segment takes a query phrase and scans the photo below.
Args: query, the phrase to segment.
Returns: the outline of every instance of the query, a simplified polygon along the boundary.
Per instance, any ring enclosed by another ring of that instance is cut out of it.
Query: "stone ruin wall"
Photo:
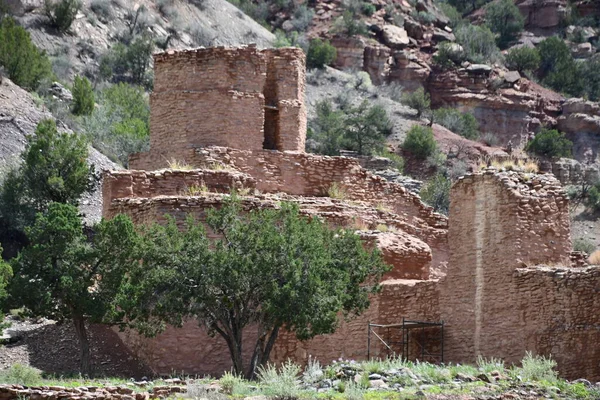
[[[293,48],[259,50],[255,47],[225,48],[215,48],[165,52],[154,55],[155,74],[154,89],[150,99],[152,111],[150,121],[150,153],[158,164],[174,159],[180,161],[184,159],[186,149],[211,145],[257,150],[265,148],[283,151],[303,151],[306,132],[306,109],[304,104],[305,58],[302,50]]]
[[[378,225],[383,224],[420,239],[428,246],[427,253],[432,254],[431,263],[436,270],[444,269],[448,259],[446,228],[446,218],[422,203],[419,198],[400,185],[387,182],[382,178],[368,173],[359,166],[357,160],[341,157],[324,157],[306,154],[273,152],[267,151],[259,153],[269,157],[268,164],[259,158],[251,158],[254,153],[218,148],[216,150],[227,150],[226,155],[240,153],[244,156],[236,158],[236,166],[245,172],[240,172],[231,168],[226,170],[197,172],[164,170],[155,172],[143,171],[118,171],[105,174],[103,192],[104,216],[110,216],[120,212],[128,213],[136,222],[145,223],[160,219],[163,214],[169,211],[183,210],[187,212],[204,207],[196,201],[189,201],[177,197],[185,194],[189,187],[203,185],[211,192],[226,193],[228,188],[256,189],[286,197],[282,192],[288,186],[292,195],[288,200],[300,202],[301,208],[320,209],[319,213],[326,216],[327,220],[339,226],[352,226],[362,229],[375,229]],[[366,202],[364,207],[350,207],[342,202],[333,207],[328,204],[327,189],[335,182],[341,182],[341,186],[347,191],[347,200]],[[156,198],[152,201],[139,201],[135,198],[152,198],[159,195],[176,196],[172,198]],[[398,255],[383,251],[390,261],[395,260]],[[420,251],[412,251],[406,246],[401,246],[403,254]],[[242,168],[245,162],[251,165],[256,162],[255,168]],[[134,199],[115,203],[114,199]],[[399,247],[391,243],[390,248]],[[270,182],[276,183],[274,189]],[[219,183],[215,179],[222,179]]]
[[[251,193],[242,199],[246,208],[271,207],[281,200],[297,202],[303,214],[324,217],[331,225],[360,228],[363,239],[382,248],[385,259],[395,267],[385,278],[381,293],[373,297],[371,306],[361,317],[342,323],[338,331],[301,344],[289,333],[282,333],[273,352],[273,360],[305,362],[310,355],[326,363],[339,357],[366,358],[366,322],[397,323],[404,318],[446,322],[445,361],[474,362],[478,354],[517,363],[527,350],[555,357],[564,376],[600,379],[600,354],[590,345],[600,341],[597,293],[600,289],[600,271],[597,267],[573,268],[570,263],[571,247],[567,200],[557,181],[552,176],[529,176],[489,171],[464,178],[452,188],[450,220],[436,213],[403,187],[367,173],[356,160],[343,157],[325,157],[303,153],[306,118],[302,96],[304,81],[303,55],[289,49],[259,51],[252,47],[237,49],[201,49],[192,51],[164,53],[155,56],[156,88],[152,98],[151,151],[132,156],[130,167],[146,171],[109,172],[104,179],[104,215],[109,218],[117,213],[128,213],[136,223],[162,222],[168,213],[181,222],[190,213],[202,221],[208,207],[220,205],[224,193],[235,187]],[[160,374],[182,369],[186,373],[221,373],[231,367],[224,340],[210,337],[192,321],[180,329],[170,328],[156,339],[142,339],[130,332],[121,337]],[[201,169],[192,171],[162,170],[172,158]],[[335,182],[346,191],[344,200],[326,198],[327,191]],[[191,187],[203,187],[210,192],[189,197]],[[373,231],[380,223],[394,229],[389,233]],[[274,125],[272,112],[277,111],[279,119]],[[385,355],[380,345],[373,354]]]
[[[446,347],[450,359],[459,362],[471,362],[480,354],[486,357],[500,357],[508,363],[517,363],[528,350],[536,354],[551,355],[558,363],[558,368],[562,375],[572,378],[585,377],[592,379],[600,379],[600,358],[598,350],[591,351],[593,344],[600,341],[600,317],[597,312],[600,271],[599,267],[573,268],[570,259],[571,251],[570,226],[567,197],[556,179],[550,175],[539,175],[531,178],[513,173],[496,174],[487,172],[464,178],[452,187],[449,224],[450,259],[446,277],[440,286],[442,318],[447,321]]]
[[[360,359],[366,357],[366,327],[368,320],[383,324],[400,322],[402,317],[432,321],[444,320],[446,324],[445,360],[456,362],[473,362],[479,354],[488,357],[499,357],[509,362],[518,362],[528,349],[537,354],[553,355],[565,377],[600,378],[600,353],[593,347],[600,339],[600,317],[597,313],[600,271],[597,267],[571,268],[569,258],[571,248],[567,200],[556,179],[548,175],[532,177],[529,181],[516,173],[487,172],[464,178],[453,187],[449,229],[450,259],[446,277],[439,279],[401,279],[412,276],[411,260],[405,259],[406,275],[389,276],[367,312],[356,319],[343,323],[335,334],[318,337],[308,342],[299,342],[289,333],[282,334],[273,353],[273,361],[282,361],[289,357],[299,362],[306,362],[309,355],[325,362],[341,357]],[[143,340],[130,333],[124,339],[159,372],[165,373],[175,368],[197,373],[217,373],[230,367],[226,345],[218,338],[210,338],[194,322],[189,322],[181,329],[172,329],[155,339]],[[206,208],[219,205],[222,195],[212,194],[207,197],[189,198],[163,196],[150,199],[123,198],[113,201],[108,216],[121,212],[129,213],[137,223],[160,221],[167,212],[181,221],[190,213],[202,220]],[[345,205],[341,201],[324,198],[303,198],[290,196],[286,199],[299,202],[304,212],[322,215],[335,225],[353,223],[351,215],[358,215],[366,221],[393,224],[395,218],[378,215],[376,220],[365,207]],[[268,206],[270,202],[287,198],[260,195],[244,201],[247,209]],[[374,347],[374,354],[386,355],[382,348]]]

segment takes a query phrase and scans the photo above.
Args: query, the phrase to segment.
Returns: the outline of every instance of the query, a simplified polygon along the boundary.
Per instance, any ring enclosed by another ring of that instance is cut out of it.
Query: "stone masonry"
[[[291,332],[282,332],[271,355],[275,363],[290,358],[302,364],[311,356],[326,364],[340,357],[366,359],[367,323],[394,324],[406,319],[445,322],[445,362],[474,362],[478,356],[502,358],[508,363],[517,363],[527,352],[553,356],[563,377],[600,379],[600,268],[583,264],[580,256],[572,254],[567,197],[554,176],[488,170],[461,178],[452,188],[449,218],[438,214],[403,187],[366,172],[354,158],[328,157],[303,153],[307,117],[303,102],[304,78],[304,57],[298,49],[257,50],[253,47],[217,48],[162,53],[155,56],[156,87],[151,99],[151,150],[130,157],[131,170],[105,172],[103,191],[105,218],[124,212],[138,225],[164,221],[168,214],[181,224],[189,213],[202,222],[209,207],[218,207],[231,189],[239,191],[244,209],[276,207],[280,201],[296,202],[304,215],[317,215],[332,225],[356,229],[367,246],[378,246],[392,269],[382,280],[382,291],[371,299],[371,307],[360,317],[342,322],[336,333],[300,343]],[[143,339],[133,332],[122,333],[121,338],[158,373],[167,374],[174,370],[192,374],[220,374],[231,367],[226,344],[219,338],[212,338],[192,320],[180,328],[171,328],[154,339]],[[193,170],[168,170],[169,160],[187,163]],[[383,346],[377,345],[370,351],[376,357],[389,355]],[[338,189],[337,199],[328,197],[333,185]]]

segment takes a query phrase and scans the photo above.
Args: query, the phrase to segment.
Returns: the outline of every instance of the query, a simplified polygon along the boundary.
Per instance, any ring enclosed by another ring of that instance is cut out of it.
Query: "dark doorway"
[[[277,108],[270,106],[266,106],[265,109],[264,132],[264,137],[263,148],[273,150],[280,150],[281,146],[279,132],[279,112]]]

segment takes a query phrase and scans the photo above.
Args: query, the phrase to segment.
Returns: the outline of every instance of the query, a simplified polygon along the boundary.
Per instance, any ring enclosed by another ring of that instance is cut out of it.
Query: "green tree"
[[[474,63],[495,63],[501,59],[501,54],[496,44],[494,35],[487,26],[479,26],[468,24],[462,24],[455,32],[456,40],[463,48],[466,59]]]
[[[447,215],[449,210],[450,202],[450,195],[451,181],[447,177],[440,173],[438,173],[433,178],[426,182],[420,192],[420,196],[424,202],[434,208],[435,211]]]
[[[384,108],[378,105],[370,107],[368,101],[364,100],[359,106],[351,107],[348,111],[345,126],[344,141],[348,149],[356,151],[360,155],[370,155],[383,149],[385,142],[385,137],[391,133],[391,123]]]
[[[491,31],[499,35],[497,41],[498,45],[502,48],[506,47],[509,43],[515,40],[523,29],[524,25],[524,19],[513,0],[501,0],[488,4],[486,7],[486,25],[490,27]]]
[[[479,8],[487,3],[492,0],[448,0],[448,3],[453,6],[464,15]]]
[[[38,125],[34,136],[28,136],[26,148],[21,155],[22,161],[21,165],[7,174],[0,192],[0,215],[5,223],[9,225],[14,229],[23,231],[24,227],[32,223],[36,213],[45,211],[51,202],[56,202],[77,205],[82,195],[93,191],[98,181],[94,167],[87,164],[88,148],[87,141],[79,134],[59,133],[54,120],[42,120]]]
[[[536,48],[520,47],[518,48],[514,48],[509,51],[506,56],[506,64],[507,68],[521,72],[531,72],[535,71],[539,68],[541,61],[540,54]]]
[[[555,35],[544,40],[538,45],[538,49],[541,60],[539,72],[543,83],[553,89],[567,94],[572,96],[576,96],[581,94],[584,88],[584,82],[582,81],[576,61],[572,57],[570,50],[566,43]]]
[[[330,42],[326,40],[324,41],[318,38],[310,41],[307,56],[307,68],[314,68],[323,69],[326,65],[330,65],[335,60],[336,56],[336,48],[330,44]]]
[[[479,124],[475,117],[470,112],[462,112],[456,109],[450,108],[441,108],[434,111],[434,121],[439,124],[445,127],[451,131],[471,140],[476,140],[479,136]]]
[[[412,92],[407,92],[402,95],[401,102],[402,104],[414,109],[417,111],[417,118],[421,117],[424,111],[429,110],[430,106],[430,97],[429,93],[425,92],[424,87],[419,87],[416,91]]]
[[[94,234],[89,239],[84,231],[84,227],[76,207],[67,204],[51,203],[45,214],[38,214],[34,225],[26,230],[30,242],[11,263],[14,273],[10,289],[11,293],[28,311],[30,315],[49,318],[59,321],[72,320],[80,343],[80,367],[83,374],[89,375],[91,371],[90,349],[85,323],[111,322],[111,318],[119,314],[113,307],[113,300],[119,291],[122,280],[131,266],[136,264],[132,258],[139,240],[132,222],[126,216],[118,216],[110,221],[104,221],[93,227]]]
[[[95,103],[93,90],[91,84],[87,78],[78,76],[75,76],[74,80],[72,93],[73,97],[72,110],[73,114],[78,115],[89,115],[93,112]]]
[[[553,158],[570,157],[573,145],[571,141],[566,138],[564,133],[561,133],[556,130],[543,129],[535,135],[534,139],[527,144],[525,150],[528,152],[541,157]]]
[[[597,213],[600,209],[600,182],[597,182],[590,188],[584,202],[586,207],[590,210]]]
[[[44,11],[52,26],[61,32],[68,32],[82,4],[79,0],[60,0],[56,1],[50,0],[45,0],[44,7]]]
[[[134,84],[144,86],[148,84],[147,74],[150,64],[152,52],[154,48],[154,43],[152,39],[149,35],[141,35],[134,40],[129,46],[127,50],[127,59],[130,73]]]
[[[437,150],[437,145],[433,135],[432,128],[416,124],[412,126],[408,132],[402,146],[404,150],[409,152],[416,157],[423,160],[432,155]]]
[[[345,127],[344,115],[342,111],[334,109],[331,101],[327,99],[319,101],[316,105],[316,118],[311,121],[311,139],[315,140],[317,144],[316,151],[321,154],[334,156],[339,154],[342,143]]]
[[[150,113],[148,97],[143,88],[123,83],[119,83],[103,90],[100,94],[98,100],[99,105],[90,116],[85,117],[82,122],[83,131],[92,141],[95,147],[114,160],[127,166],[129,154],[146,150],[149,142],[149,119]]]
[[[9,263],[4,260],[2,256],[4,250],[0,244],[0,301],[4,300],[8,295],[7,287],[13,275],[12,268]]]
[[[146,233],[139,269],[127,275],[118,303],[128,322],[148,336],[158,332],[168,323],[178,326],[188,317],[194,317],[213,334],[219,334],[227,343],[236,373],[252,378],[258,366],[266,363],[279,332],[283,329],[294,332],[301,341],[318,335],[335,332],[341,311],[348,315],[358,315],[369,306],[369,294],[378,290],[380,277],[387,269],[378,250],[366,250],[359,236],[349,230],[331,229],[318,218],[301,217],[297,206],[284,203],[277,209],[252,210],[244,214],[238,200],[231,198],[218,209],[209,210],[207,218],[208,227],[221,238],[209,243],[203,226],[189,218],[184,228],[179,230],[173,220],[166,226],[153,225]],[[244,359],[243,338],[250,326],[258,328],[258,336],[248,353],[252,357]]]
[[[30,90],[35,90],[43,79],[52,77],[52,71],[51,62],[44,52],[39,50],[33,43],[28,32],[22,27],[17,25],[13,19],[9,17],[5,17],[0,20],[0,64],[4,69],[8,77],[16,84]]]

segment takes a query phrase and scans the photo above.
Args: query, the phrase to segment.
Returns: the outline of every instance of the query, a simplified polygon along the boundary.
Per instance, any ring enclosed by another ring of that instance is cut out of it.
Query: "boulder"
[[[381,35],[383,43],[389,47],[393,49],[404,49],[409,45],[410,41],[406,29],[392,25],[384,25],[381,30]]]
[[[565,17],[567,9],[567,0],[516,0],[516,4],[525,19],[525,26],[529,28],[535,28],[550,29],[558,27]]]
[[[72,93],[61,84],[57,82],[53,82],[50,87],[49,90],[50,94],[51,94],[56,98],[61,101],[69,102],[73,100],[73,98]]]
[[[404,28],[409,36],[413,38],[418,40],[423,39],[424,35],[424,29],[421,24],[410,17],[406,15],[404,22]]]
[[[437,28],[435,28],[432,35],[432,41],[438,43],[446,41],[450,42],[454,42],[456,39],[453,33]]]
[[[487,75],[492,71],[492,67],[488,65],[484,64],[470,64],[466,69],[469,73]]]
[[[504,80],[508,83],[512,85],[519,81],[519,80],[521,77],[518,71],[509,71],[504,74]]]

